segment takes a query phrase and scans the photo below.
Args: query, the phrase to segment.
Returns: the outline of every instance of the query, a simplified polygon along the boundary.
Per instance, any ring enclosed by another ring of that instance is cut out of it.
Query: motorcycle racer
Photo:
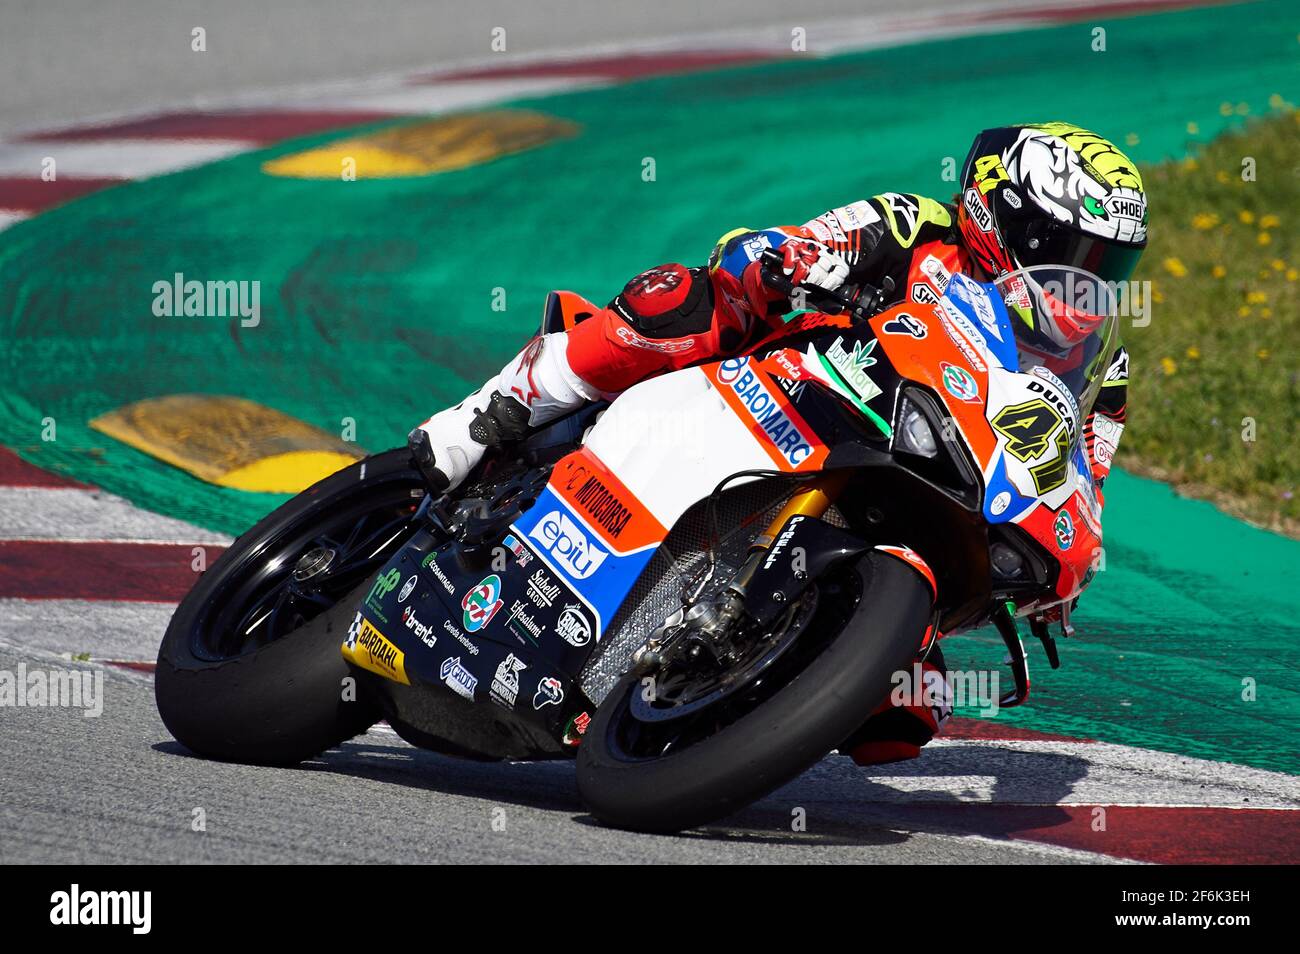
[[[954,205],[917,195],[889,192],[829,210],[802,225],[728,231],[717,243],[705,265],[661,264],[632,278],[610,303],[564,332],[538,335],[475,393],[412,430],[408,444],[431,489],[439,494],[462,483],[490,447],[519,439],[588,402],[609,398],[649,377],[743,352],[782,325],[784,316],[802,304],[762,267],[759,258],[769,248],[782,254],[782,285],[861,293],[861,285],[892,289],[884,303],[937,304],[954,272],[988,282],[1025,266],[1050,264],[1084,268],[1110,284],[1126,281],[1146,244],[1146,198],[1136,166],[1117,147],[1097,134],[1063,122],[993,128],[978,134],[967,156]],[[915,757],[951,711],[945,696],[939,705],[892,706],[887,702],[840,748],[864,765]],[[1121,346],[1105,373],[1100,394],[1082,429],[1098,495],[1125,424],[1128,357]],[[1014,326],[1023,346],[1036,354],[1068,337],[1072,329],[1045,313],[1038,318],[1057,327]],[[942,678],[942,659],[936,648],[927,659],[925,679]]]

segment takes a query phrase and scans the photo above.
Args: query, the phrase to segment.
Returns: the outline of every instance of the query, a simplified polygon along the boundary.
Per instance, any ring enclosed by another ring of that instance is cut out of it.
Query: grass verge
[[[1300,112],[1277,102],[1273,114],[1216,139],[1186,159],[1142,169],[1150,201],[1151,241],[1134,279],[1150,281],[1149,324],[1139,328],[1128,318],[1122,338],[1132,354],[1129,416],[1118,462],[1126,469],[1173,484],[1183,494],[1211,500],[1227,512],[1273,530],[1300,538],[1300,502],[1294,494],[1300,459],[1297,431],[1300,391],[1295,364],[1300,340],[1300,252],[1297,248],[1300,199]]]

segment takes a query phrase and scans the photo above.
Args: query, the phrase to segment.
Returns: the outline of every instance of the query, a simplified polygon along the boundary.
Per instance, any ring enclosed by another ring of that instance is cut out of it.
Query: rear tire
[[[377,708],[353,691],[353,701],[344,701],[344,681],[351,673],[339,650],[374,571],[313,618],[284,635],[248,651],[215,652],[211,646],[239,642],[237,633],[211,631],[223,597],[266,566],[280,541],[297,538],[343,504],[364,508],[366,499],[402,500],[405,487],[416,504],[424,484],[405,448],[370,457],[331,475],[275,510],[238,539],[201,578],[177,608],[161,644],[155,678],[156,703],[164,723],[173,736],[194,753],[210,758],[259,764],[290,765],[312,757],[368,729],[381,717]]]
[[[653,758],[635,758],[623,750],[621,722],[632,719],[628,698],[641,687],[635,676],[623,676],[598,710],[578,753],[577,780],[580,794],[594,816],[611,825],[635,830],[668,833],[695,827],[735,812],[798,776],[857,729],[888,694],[893,673],[908,667],[920,647],[931,612],[932,600],[928,584],[913,570],[893,557],[872,550],[845,571],[857,574],[861,594],[846,623],[826,647],[772,696],[719,731],[680,750]]]

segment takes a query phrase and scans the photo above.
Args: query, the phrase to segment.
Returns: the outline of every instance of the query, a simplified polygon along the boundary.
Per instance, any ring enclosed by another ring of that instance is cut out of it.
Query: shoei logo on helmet
[[[1121,195],[1112,195],[1106,201],[1106,208],[1109,214],[1134,219],[1140,221],[1145,213],[1145,203],[1139,199],[1132,198]]]
[[[992,229],[992,218],[989,209],[985,206],[984,201],[977,189],[971,188],[966,191],[964,198],[964,205],[972,220],[981,231],[989,233]]]

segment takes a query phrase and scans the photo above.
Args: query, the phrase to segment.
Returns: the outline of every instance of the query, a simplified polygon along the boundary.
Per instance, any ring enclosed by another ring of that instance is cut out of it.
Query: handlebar
[[[894,289],[894,280],[887,275],[880,288],[864,283],[858,286],[859,290],[856,296],[839,289],[829,290],[813,285],[804,284],[796,286],[784,272],[784,258],[778,250],[770,248],[763,251],[759,257],[760,266],[765,284],[789,295],[801,292],[814,304],[822,304],[833,306],[836,313],[846,313],[858,320],[866,320],[883,310],[886,301]]]

